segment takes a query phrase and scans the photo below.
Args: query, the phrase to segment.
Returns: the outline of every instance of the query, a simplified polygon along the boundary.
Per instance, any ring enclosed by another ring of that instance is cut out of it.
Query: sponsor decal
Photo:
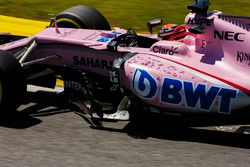
[[[65,38],[71,35],[77,31],[77,29],[71,29],[73,30],[69,30],[65,32],[65,33],[60,36],[61,38]]]
[[[66,89],[70,89],[75,91],[83,93],[83,95],[86,95],[87,93],[87,91],[85,87],[80,83],[74,81],[70,81],[66,80],[64,82],[64,86]]]
[[[103,36],[107,38],[113,38],[117,35],[112,33],[107,33],[103,32],[102,34],[101,32],[101,36]]]
[[[178,48],[179,47],[175,47],[173,46],[169,49],[164,48],[160,46],[155,46],[153,47],[153,51],[154,53],[158,53],[162,54],[171,55],[178,54],[178,52],[176,51]]]
[[[193,25],[201,25],[212,26],[212,22],[214,21],[204,18],[189,18],[188,22],[186,23]]]
[[[217,39],[231,41],[245,42],[244,41],[242,38],[242,36],[246,35],[243,33],[239,33],[228,31],[222,31],[220,32],[216,30],[214,30],[214,38]]]
[[[103,43],[107,42],[112,38],[103,37],[99,39],[98,38],[97,42],[103,42]]]
[[[104,36],[96,41],[99,42],[104,42],[104,43],[109,41],[111,39],[116,37],[116,34],[111,33],[113,34],[102,32],[104,33],[99,34],[102,36]]]
[[[202,40],[201,43],[201,47],[202,49],[206,48],[207,44],[208,43],[204,40]]]
[[[122,32],[113,31],[112,33],[116,35],[122,34]]]
[[[136,69],[133,75],[132,81],[132,85],[135,92],[140,96],[146,99],[151,99],[155,97],[158,92],[160,95],[159,100],[162,104],[166,104],[179,105],[184,102],[187,108],[192,108],[207,111],[211,111],[211,109],[214,104],[216,99],[218,99],[219,105],[217,112],[226,114],[230,114],[231,101],[235,98],[237,94],[237,90],[230,89],[224,88],[217,86],[212,86],[208,87],[207,85],[200,83],[195,86],[193,82],[179,80],[171,78],[162,78],[162,85],[158,85],[156,80],[149,72],[140,69]]]
[[[136,69],[133,76],[132,84],[134,91],[139,95],[144,98],[149,99],[153,98],[156,95],[157,91],[157,80],[151,76],[151,74],[144,70]]]
[[[118,90],[119,86],[119,77],[117,73],[117,71],[109,71],[109,77],[110,81],[112,84],[111,89],[110,87],[110,91],[114,92]]]
[[[110,69],[112,67],[113,63],[112,61],[108,62],[107,60],[99,59],[90,58],[86,57],[73,56],[73,64],[79,66],[79,65],[82,66],[91,67],[105,69]]]
[[[250,66],[250,53],[240,52],[238,50],[237,55],[237,61],[242,63],[247,61],[247,63],[248,61]]]

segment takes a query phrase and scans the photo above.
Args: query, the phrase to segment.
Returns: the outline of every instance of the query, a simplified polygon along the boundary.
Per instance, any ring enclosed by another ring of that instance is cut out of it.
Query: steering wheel
[[[109,50],[113,50],[116,51],[118,46],[123,47],[136,47],[137,45],[137,34],[133,31],[135,30],[129,29],[128,29],[126,33],[126,34],[121,35],[114,39],[109,42],[107,46]]]

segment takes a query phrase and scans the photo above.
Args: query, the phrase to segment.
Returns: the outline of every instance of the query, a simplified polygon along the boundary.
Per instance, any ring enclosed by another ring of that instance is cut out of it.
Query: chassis
[[[188,34],[182,42],[162,40],[156,35],[150,34],[137,34],[131,29],[126,30],[117,28],[113,31],[104,17],[95,9],[82,5],[68,9],[57,15],[54,21],[43,31],[31,37],[23,37],[6,34],[0,35],[0,74],[0,108],[1,112],[13,110],[19,106],[25,96],[27,84],[37,85],[45,87],[54,88],[58,77],[64,81],[64,94],[86,114],[92,119],[128,120],[133,116],[137,115],[137,111],[144,109],[148,111],[159,113],[211,113],[230,114],[235,110],[250,106],[250,79],[249,75],[250,63],[250,53],[249,48],[250,38],[250,17],[224,15],[218,11],[213,11],[208,14],[206,10],[189,7],[192,11],[185,17],[185,24]],[[149,31],[152,32],[152,27],[158,25],[159,21],[155,20],[148,23]]]

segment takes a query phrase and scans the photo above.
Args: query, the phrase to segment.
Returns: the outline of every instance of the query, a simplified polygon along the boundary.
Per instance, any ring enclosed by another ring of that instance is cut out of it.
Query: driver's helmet
[[[158,36],[163,39],[165,40],[169,40],[171,41],[175,40],[177,41],[181,40],[186,37],[187,33],[187,32],[184,25],[171,24],[167,24],[163,26],[159,32]]]

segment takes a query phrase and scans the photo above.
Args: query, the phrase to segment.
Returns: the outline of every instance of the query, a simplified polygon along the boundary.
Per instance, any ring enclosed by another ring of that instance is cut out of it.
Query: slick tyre
[[[108,22],[104,16],[97,10],[91,7],[83,5],[78,5],[80,6],[75,6],[68,9],[60,13],[56,16],[56,22],[58,27],[69,28],[92,29],[103,30],[111,30],[110,26]],[[50,26],[53,27],[55,26],[55,20],[51,22]]]
[[[10,54],[4,51],[0,51],[0,114],[7,113],[13,113],[16,109],[21,103],[23,98],[24,98],[27,88],[22,72],[22,69],[20,63]]]

